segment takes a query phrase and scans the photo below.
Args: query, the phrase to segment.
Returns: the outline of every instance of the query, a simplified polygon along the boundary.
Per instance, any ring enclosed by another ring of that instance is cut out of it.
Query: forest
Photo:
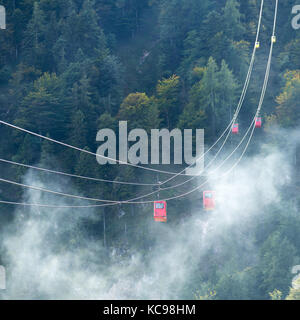
[[[158,192],[159,182],[169,179],[170,175],[158,171],[181,172],[187,165],[141,165],[155,170],[147,170],[122,164],[99,164],[94,154],[99,146],[96,137],[98,131],[106,128],[118,133],[119,121],[127,121],[129,130],[140,128],[150,133],[152,129],[205,129],[205,150],[209,150],[226,129],[236,111],[248,72],[259,19],[262,0],[0,0],[6,11],[6,30],[0,30],[0,120],[25,129],[28,133],[0,123],[0,263],[6,268],[7,290],[0,290],[0,299],[185,299],[208,300],[300,300],[300,284],[296,274],[300,272],[300,174],[300,106],[300,31],[292,27],[293,7],[300,4],[299,0],[279,0],[277,17],[276,34],[267,88],[261,108],[262,128],[256,130],[247,149],[239,148],[218,172],[231,168],[235,161],[239,162],[229,177],[213,179],[201,187],[206,178],[204,174],[184,184],[188,177],[181,175],[166,184],[167,188]],[[230,136],[221,153],[217,152],[222,142],[206,154],[205,165],[211,161],[221,164],[241,141],[256,112],[264,82],[270,48],[276,0],[264,0],[259,38],[250,83],[238,116],[239,134]],[[153,201],[168,198],[168,223],[153,222]],[[204,211],[201,194],[206,190],[215,190],[217,195],[215,211]],[[81,152],[33,135],[27,131],[85,150]],[[104,199],[116,205],[101,206],[99,202],[88,201],[83,198]],[[41,189],[79,196],[75,199],[45,192]],[[127,200],[150,194],[138,203],[123,203]],[[67,173],[63,175],[34,169],[30,166]],[[28,190],[24,185],[37,187]]]

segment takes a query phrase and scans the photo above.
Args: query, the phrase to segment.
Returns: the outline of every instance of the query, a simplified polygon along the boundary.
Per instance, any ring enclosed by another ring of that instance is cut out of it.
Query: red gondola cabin
[[[157,222],[167,222],[167,203],[164,201],[156,201],[154,204],[154,220]]]
[[[236,124],[233,124],[232,131],[233,134],[238,134],[239,130],[239,126],[236,122]]]
[[[262,118],[260,117],[256,117],[255,122],[255,127],[257,128],[261,128],[262,126]]]
[[[213,191],[204,191],[203,194],[203,208],[208,211],[210,210],[214,210],[215,208],[215,192]]]

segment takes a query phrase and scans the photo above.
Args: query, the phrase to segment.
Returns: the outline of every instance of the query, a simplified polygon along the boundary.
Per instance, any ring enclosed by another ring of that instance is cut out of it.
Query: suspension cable
[[[153,203],[154,201],[133,202],[127,201],[117,201],[103,200],[84,197],[71,195],[53,191],[42,188],[24,185],[4,179],[0,179],[0,181],[14,184],[20,186],[29,188],[41,191],[49,192],[57,195],[61,195],[78,199],[102,202],[110,202],[105,204],[100,205],[78,206],[54,206],[34,204],[27,204],[15,202],[5,201],[0,201],[0,203],[19,205],[34,206],[44,207],[59,208],[87,208],[114,205],[123,203],[128,204],[140,204]],[[268,62],[263,86],[259,104],[254,118],[246,134],[239,144],[237,148],[241,145],[246,136],[249,132],[252,127],[252,131],[250,137],[242,154],[238,160],[231,169],[224,173],[222,176],[225,176],[231,172],[238,164],[242,159],[246,152],[253,136],[255,128],[255,120],[257,116],[260,112],[264,99],[266,91],[269,78],[272,57],[273,45],[274,44],[272,39]],[[166,199],[164,201],[172,200],[184,197],[200,189],[204,185],[209,182],[207,181],[190,191],[183,194]],[[278,10],[278,0],[276,0],[275,13],[274,19],[273,32],[272,36],[275,35],[277,14]],[[222,164],[212,171],[213,172],[220,168],[226,161],[235,151],[233,151],[230,156],[225,159]]]
[[[134,165],[133,166],[145,169],[146,170],[150,169],[152,171],[162,173],[166,173],[174,175],[174,176],[160,183],[160,187],[161,186],[174,179],[180,175],[183,175],[183,172],[187,169],[191,167],[213,149],[216,144],[220,141],[228,130],[226,138],[221,147],[213,158],[210,164],[214,161],[225,145],[228,139],[231,132],[230,128],[236,120],[239,113],[241,109],[249,84],[252,73],[256,50],[256,43],[258,39],[260,31],[264,0],[262,0],[260,9],[258,25],[257,29],[255,42],[253,50],[250,64],[240,99],[235,113],[232,120],[224,131],[214,144],[200,157],[195,160],[195,162],[188,167],[177,173],[173,173]],[[98,182],[104,182],[108,183],[128,185],[145,186],[156,186],[159,184],[152,184],[129,182],[101,179],[77,175],[43,168],[19,163],[14,161],[4,160],[6,159],[0,159],[0,162],[2,162],[15,165],[33,169],[50,173],[58,174],[71,177],[93,181]],[[14,128],[53,142],[90,154],[102,157],[111,160],[115,160],[107,157],[95,154],[86,150],[71,146],[47,137],[42,136],[21,128],[4,122],[0,120],[0,123],[7,125]],[[180,186],[191,181],[196,177],[200,176],[204,170],[196,175],[192,175],[192,178],[176,186]],[[127,163],[116,160],[119,163],[131,165]]]

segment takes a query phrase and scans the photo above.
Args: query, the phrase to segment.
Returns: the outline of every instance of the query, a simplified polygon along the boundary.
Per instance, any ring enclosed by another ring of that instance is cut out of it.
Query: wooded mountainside
[[[0,30],[0,119],[34,132],[92,152],[97,151],[96,135],[99,129],[110,128],[118,132],[119,121],[128,120],[128,128],[157,129],[205,129],[205,146],[212,145],[228,125],[238,103],[247,73],[255,39],[260,6],[260,0],[2,0],[0,4],[6,7],[7,30]],[[236,227],[230,224],[218,233],[218,245],[210,243],[201,257],[192,259],[190,255],[198,251],[197,240],[187,239],[189,232],[197,234],[195,223],[190,229],[188,223],[198,216],[210,215],[202,210],[202,191],[168,203],[168,225],[156,226],[153,221],[153,205],[125,205],[94,209],[90,220],[90,210],[69,209],[63,223],[67,225],[74,219],[79,219],[73,230],[58,229],[50,229],[47,240],[51,242],[51,231],[58,243],[48,245],[59,254],[85,246],[88,251],[89,238],[99,243],[99,269],[114,268],[116,261],[130,261],[133,255],[140,255],[146,263],[134,276],[139,277],[152,272],[151,263],[158,253],[165,257],[174,254],[174,264],[169,272],[165,270],[166,283],[161,298],[200,299],[272,299],[299,298],[299,290],[291,289],[293,276],[291,268],[300,263],[299,169],[300,165],[295,135],[299,129],[300,117],[300,30],[294,30],[291,25],[293,7],[297,0],[279,1],[277,28],[269,83],[262,111],[263,128],[256,132],[247,153],[247,160],[269,147],[288,155],[291,167],[289,183],[280,185],[275,181],[284,181],[284,170],[277,166],[274,181],[267,176],[266,183],[275,182],[263,196],[272,198],[271,203],[260,202],[260,195],[254,197],[255,215],[238,221]],[[26,164],[93,178],[154,184],[170,177],[122,165],[99,165],[94,156],[72,150],[7,127],[0,125],[0,158]],[[0,162],[0,178],[40,186],[53,190],[95,198],[114,200],[125,200],[156,190],[145,186],[122,185],[73,179],[31,170]],[[230,138],[230,149],[246,131],[255,113],[262,88],[272,32],[275,0],[265,0],[260,38],[250,85],[239,117],[240,135]],[[6,239],[7,231],[17,224],[21,229],[32,216],[35,209],[0,204],[1,239],[0,264],[9,266],[12,262]],[[23,188],[0,182],[0,201],[25,202],[30,198]],[[170,189],[160,194],[163,199],[191,190],[200,182],[193,181],[176,190]],[[37,196],[38,203],[63,204],[58,196]],[[188,253],[176,256],[171,245],[180,238]],[[125,265],[124,270],[107,281],[111,284],[129,276],[129,267]],[[183,166],[151,166],[171,172],[183,170]],[[152,298],[148,293],[140,294],[133,288],[129,298]],[[41,208],[39,214],[47,217],[59,215],[51,209]],[[29,297],[53,298],[52,293],[39,292]],[[269,170],[267,157],[261,156],[264,175]],[[181,275],[181,268],[189,268],[187,274]],[[27,297],[25,292],[10,296]],[[77,205],[86,205],[90,203],[75,201]],[[248,186],[252,181],[246,179],[242,182]],[[273,187],[278,191],[273,199]],[[182,257],[183,265],[176,267]],[[70,205],[73,199],[64,199]],[[243,208],[235,212],[242,215]],[[13,276],[8,268],[8,278]],[[161,241],[167,241],[165,249]],[[248,195],[243,195],[246,204]],[[161,282],[157,279],[154,288]]]

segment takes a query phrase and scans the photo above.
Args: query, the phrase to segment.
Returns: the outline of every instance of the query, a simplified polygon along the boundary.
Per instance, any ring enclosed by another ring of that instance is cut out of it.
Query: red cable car
[[[239,124],[235,123],[234,125],[233,123],[232,132],[234,134],[238,134],[239,130]]]
[[[257,128],[261,128],[262,126],[262,118],[260,117],[256,117],[255,122],[255,127]]]
[[[214,210],[215,208],[215,192],[213,191],[204,191],[203,194],[203,208],[207,211]]]
[[[167,222],[167,203],[164,201],[157,201],[155,202],[154,203],[154,220],[157,222]]]

